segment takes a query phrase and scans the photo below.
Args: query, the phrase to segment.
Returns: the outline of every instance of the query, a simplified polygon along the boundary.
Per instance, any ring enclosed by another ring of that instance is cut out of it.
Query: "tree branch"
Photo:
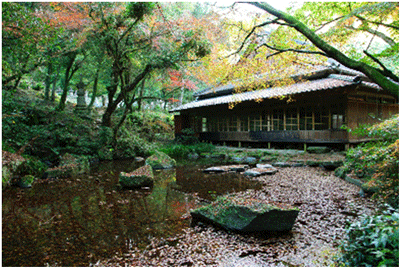
[[[364,18],[359,15],[355,15],[359,20],[374,24],[379,25],[380,25],[390,28],[394,29],[398,31],[399,30],[398,26],[396,26],[379,22],[368,20]]]
[[[389,79],[380,72],[375,68],[364,63],[360,61],[354,60],[348,57],[337,49],[326,42],[299,20],[288,14],[280,11],[274,8],[267,3],[253,2],[247,2],[247,3],[257,7],[276,17],[286,22],[293,26],[290,26],[303,35],[318,48],[322,51],[326,53],[326,55],[336,60],[340,63],[349,68],[362,72],[374,82],[386,90],[397,96],[399,95],[399,88],[397,84]]]
[[[321,55],[327,57],[329,56],[325,53],[320,51],[312,51],[296,49],[292,49],[290,48],[286,49],[276,48],[265,43],[261,45],[257,48],[264,46],[272,50],[278,51],[274,53],[269,55],[266,57],[267,59],[275,55],[287,52],[292,52],[308,54],[312,54]]]
[[[391,46],[395,46],[396,42],[394,40],[387,36],[383,33],[376,30],[370,29],[371,28],[364,29],[356,28],[352,26],[344,26],[347,28],[351,30],[361,31],[365,31],[380,38]]]
[[[375,62],[382,67],[383,71],[379,70],[383,74],[398,82],[399,81],[399,77],[397,76],[391,71],[384,66],[384,64],[375,57],[369,53],[365,50],[363,52],[370,58]]]
[[[315,32],[316,32],[320,30],[327,25],[343,18],[344,17],[346,16],[339,16],[339,17],[324,23],[319,25],[315,25],[318,27],[320,27],[315,30]]]
[[[265,22],[258,25],[255,25],[251,30],[246,36],[241,45],[236,51],[228,55],[227,58],[233,55],[238,53],[242,50],[245,45],[246,42],[254,32],[257,28],[263,27],[270,24],[275,24],[277,23],[279,19],[275,19],[275,20]]]

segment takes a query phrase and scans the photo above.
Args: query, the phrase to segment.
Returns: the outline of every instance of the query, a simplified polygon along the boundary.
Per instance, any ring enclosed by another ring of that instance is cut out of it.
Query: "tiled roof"
[[[224,95],[231,93],[236,86],[234,84],[240,84],[244,81],[239,80],[225,85],[214,87],[203,89],[198,91],[193,94],[195,97],[204,98],[219,96]],[[320,65],[316,65],[311,67],[307,70],[297,67],[292,70],[292,75],[290,75],[291,78],[296,79],[302,78],[314,75],[321,75],[326,76],[329,71],[333,72],[333,69],[329,66]],[[270,76],[268,72],[263,74],[254,76],[254,80],[261,83],[265,82],[270,81]],[[280,80],[277,78],[271,81],[275,81]]]
[[[372,87],[377,89],[381,89],[379,86],[373,83],[361,81],[353,76],[339,75],[334,75],[332,74],[325,78],[301,82],[286,86],[280,87],[275,87],[247,92],[216,97],[202,100],[194,101],[171,110],[171,112],[216,105],[248,101],[260,99],[266,99],[276,97],[302,93],[316,91],[326,90],[344,87],[360,83],[368,87]]]

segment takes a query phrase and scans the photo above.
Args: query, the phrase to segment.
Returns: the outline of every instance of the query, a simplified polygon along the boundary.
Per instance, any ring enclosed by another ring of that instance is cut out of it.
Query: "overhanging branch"
[[[283,53],[287,52],[291,52],[307,54],[321,55],[327,57],[329,56],[325,53],[320,51],[314,51],[295,49],[289,48],[285,49],[279,48],[274,47],[265,43],[261,45],[257,48],[264,46],[272,50],[277,51],[265,57],[267,58],[267,59],[273,56]]]
[[[389,77],[395,81],[399,82],[399,77],[394,74],[393,72],[386,68],[384,64],[375,57],[369,53],[365,50],[363,52],[370,58],[375,62],[382,67],[383,70],[376,69],[384,75],[388,77]]]
[[[357,60],[348,57],[337,49],[325,41],[314,32],[307,27],[304,23],[292,16],[284,12],[278,10],[266,3],[254,2],[246,2],[263,10],[281,20],[291,25],[291,27],[303,35],[319,49],[327,54],[326,55],[336,60],[340,63],[349,68],[362,72],[374,82],[397,97],[399,94],[399,88],[397,84],[389,79],[378,70],[374,67]]]
[[[234,52],[228,55],[227,58],[233,55],[238,53],[242,50],[245,45],[246,42],[251,36],[255,31],[258,28],[263,27],[270,24],[279,24],[278,22],[279,18],[275,19],[274,20],[265,22],[258,25],[255,25],[251,30],[246,36],[242,42],[239,48]]]

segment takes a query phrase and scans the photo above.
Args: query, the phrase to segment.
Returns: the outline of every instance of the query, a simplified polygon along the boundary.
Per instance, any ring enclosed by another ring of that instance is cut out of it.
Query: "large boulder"
[[[191,211],[192,221],[192,226],[198,222],[210,223],[228,230],[247,233],[252,232],[264,232],[287,231],[291,230],[298,214],[300,210],[281,204],[270,204],[257,200],[250,199],[240,200],[227,196],[223,197],[220,197],[214,202],[210,204]]]
[[[35,181],[35,177],[31,175],[25,175],[16,182],[16,185],[22,188],[31,188],[34,181]]]
[[[152,167],[148,165],[144,165],[143,167],[139,168],[134,171],[130,173],[121,172],[119,175],[119,181],[120,185],[124,188],[134,188],[149,187],[153,186],[154,181],[154,177]]]
[[[23,157],[17,154],[8,152],[9,151],[2,151],[2,188],[11,185],[12,178],[13,178],[20,165],[25,161],[26,161]]]
[[[48,169],[43,176],[45,178],[66,178],[71,177],[88,172],[90,168],[90,164],[87,156],[75,156],[68,153],[66,153],[61,159],[60,164],[59,166],[52,168]]]
[[[145,165],[149,165],[154,169],[167,169],[172,168],[176,166],[176,161],[170,157],[166,154],[162,152],[156,151],[153,155],[147,158],[145,162],[147,164]]]

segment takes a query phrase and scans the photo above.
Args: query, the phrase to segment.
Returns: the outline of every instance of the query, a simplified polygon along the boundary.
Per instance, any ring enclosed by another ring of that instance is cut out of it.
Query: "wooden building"
[[[361,73],[344,67],[320,66],[306,73],[294,75],[290,78],[296,83],[279,87],[272,87],[239,93],[234,93],[235,88],[233,84],[203,90],[195,93],[196,100],[170,111],[175,113],[175,134],[180,135],[183,129],[191,128],[201,140],[221,144],[243,144],[256,143],[268,146],[274,145],[296,144],[300,146],[304,144],[316,144],[335,145],[342,148],[350,144],[362,142],[362,138],[354,136],[341,126],[353,129],[363,124],[375,123],[377,118],[384,119],[398,113],[398,97],[391,94],[370,81]],[[231,103],[236,103],[233,108],[229,108]]]

